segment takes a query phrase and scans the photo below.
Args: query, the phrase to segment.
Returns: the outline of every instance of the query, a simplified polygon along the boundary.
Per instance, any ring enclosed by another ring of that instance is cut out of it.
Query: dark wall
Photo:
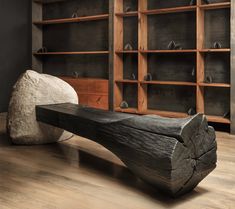
[[[12,87],[21,73],[30,68],[31,64],[31,0],[0,0],[0,112],[7,111],[7,108],[12,89]]]

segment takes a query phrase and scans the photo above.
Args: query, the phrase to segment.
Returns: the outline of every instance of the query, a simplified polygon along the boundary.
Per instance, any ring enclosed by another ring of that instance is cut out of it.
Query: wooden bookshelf
[[[67,82],[74,88],[78,95],[80,104],[102,109],[109,109],[110,101],[109,80],[112,57],[110,41],[112,41],[112,33],[110,30],[112,22],[113,10],[112,12],[113,3],[106,0],[84,0],[78,1],[56,0],[34,0],[32,3],[32,34],[33,38],[32,49],[32,66],[34,70],[52,75],[57,76]],[[91,8],[90,4],[94,5]]]
[[[116,111],[138,114],[155,114],[167,117],[187,117],[190,110],[207,115],[208,121],[219,123],[230,124],[232,120],[228,117],[230,110],[230,89],[232,88],[230,82],[230,58],[231,50],[229,29],[230,25],[230,15],[231,1],[214,1],[210,4],[205,4],[202,0],[197,0],[195,5],[186,4],[185,1],[154,1],[142,0],[136,1],[136,5],[131,7],[138,7],[138,11],[125,12],[125,0],[120,1],[116,0],[114,7],[114,49],[114,93],[115,97],[114,106]],[[125,20],[129,18],[137,18],[138,15],[137,27],[136,24],[132,27],[137,28],[137,32],[126,33],[128,26]],[[132,45],[139,45],[135,49],[128,52],[124,49],[127,36],[136,42]],[[129,108],[125,109],[120,108],[120,103],[126,100],[131,97]],[[171,40],[180,45],[179,49],[168,49]],[[221,43],[221,48],[214,48],[215,42]],[[135,80],[128,79],[133,73],[137,75]],[[150,73],[152,80],[145,80]],[[222,14],[222,18],[215,18]],[[222,28],[219,32],[217,28]],[[178,29],[175,25],[179,25]]]

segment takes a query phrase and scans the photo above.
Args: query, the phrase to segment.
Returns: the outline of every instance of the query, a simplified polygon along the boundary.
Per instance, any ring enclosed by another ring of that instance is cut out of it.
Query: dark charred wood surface
[[[201,114],[182,119],[172,119],[151,115],[141,116],[105,111],[67,103],[65,104],[60,104],[37,106],[36,111],[37,120],[66,130],[78,135],[94,141],[104,146],[120,158],[132,172],[146,182],[167,193],[173,196],[178,196],[190,191],[215,168],[217,159],[216,154],[217,149],[214,129],[208,125],[205,116]]]

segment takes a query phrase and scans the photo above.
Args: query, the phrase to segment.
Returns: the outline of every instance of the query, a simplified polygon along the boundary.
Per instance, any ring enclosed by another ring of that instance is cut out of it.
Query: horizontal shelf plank
[[[116,83],[138,83],[138,81],[136,80],[132,80],[124,79],[122,80],[115,80]]]
[[[123,17],[129,17],[138,16],[138,11],[132,11],[128,12],[121,12],[115,13],[116,16]]]
[[[223,2],[219,3],[205,4],[199,6],[199,8],[206,10],[220,9],[229,8],[231,7],[231,3],[229,2]]]
[[[37,25],[42,25],[57,24],[68,23],[72,23],[88,21],[93,21],[107,19],[109,18],[109,14],[101,14],[103,15],[98,15],[88,16],[73,18],[57,19],[46,20],[40,21],[34,21],[33,23]]]
[[[208,87],[220,87],[229,88],[232,86],[230,84],[222,83],[199,83],[199,86]]]
[[[169,111],[153,110],[148,109],[148,110],[143,113],[146,114],[154,114],[165,117],[176,118],[182,118],[190,116],[186,113],[178,112]]]
[[[185,12],[196,11],[197,6],[185,6],[181,7],[167,8],[162,9],[146,10],[141,12],[142,14],[151,15],[163,14],[172,13]]]
[[[37,52],[32,54],[39,56],[54,55],[90,55],[95,54],[93,55],[98,54],[109,54],[109,51],[82,51],[78,52],[49,52],[39,53]]]
[[[208,115],[206,116],[208,121],[211,122],[220,123],[229,124],[232,122],[228,119],[220,116],[214,116]]]
[[[188,82],[172,81],[141,81],[142,84],[146,84],[161,85],[172,85],[187,86],[196,86],[197,84],[192,82]]]
[[[137,51],[139,50],[122,50],[118,51],[115,51],[115,53],[120,54],[127,54],[134,53],[134,54],[139,52]]]
[[[232,50],[228,48],[223,48],[221,49],[202,49],[198,51],[200,52],[204,52],[206,53],[213,52],[211,53],[215,52],[213,53],[220,52],[229,52]]]
[[[141,53],[193,53],[198,51],[195,49],[183,49],[181,50],[140,50]]]
[[[128,113],[139,114],[138,111],[138,109],[136,108],[127,108],[123,109],[119,107],[117,107],[116,106],[115,111],[124,113]]]

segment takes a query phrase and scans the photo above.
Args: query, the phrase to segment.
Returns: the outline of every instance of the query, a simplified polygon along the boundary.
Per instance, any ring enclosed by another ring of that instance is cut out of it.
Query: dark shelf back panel
[[[195,87],[176,86],[160,85],[148,85],[148,109],[153,109],[165,111],[169,111],[182,112],[187,113],[190,108],[195,108],[196,106],[196,94],[195,96],[196,91]]]
[[[57,56],[52,56],[44,57],[43,60],[43,67],[44,71],[42,72],[57,76],[73,76],[76,71],[81,79],[81,77],[101,78],[108,79],[109,77],[108,71],[109,63],[108,61],[109,59],[108,55],[55,55]]]
[[[130,44],[132,46],[133,50],[137,50],[138,48],[138,17],[126,17],[125,19],[124,17],[123,23],[124,27],[123,25],[123,49],[124,49],[126,44]]]
[[[53,3],[43,5],[43,18],[44,20],[48,19],[69,18],[73,15],[72,14],[76,12],[79,17],[82,16],[86,16],[102,14],[108,14],[109,12],[109,1],[105,0],[92,0],[92,4],[91,1],[77,0],[70,0],[66,1]]]
[[[216,88],[206,87],[205,89],[204,87],[205,107],[205,114],[209,115],[222,116],[230,111],[230,90],[226,88]]]
[[[205,81],[208,76],[212,78],[212,82],[215,83],[230,83],[230,53],[208,53],[204,55],[205,65]]]
[[[121,84],[119,85],[123,85],[123,101],[126,101],[128,104],[130,108],[137,108],[138,106],[138,85],[136,84]]]
[[[195,82],[196,80],[196,53],[186,54],[183,56],[180,54],[175,53],[175,54],[164,53],[162,54],[149,54],[148,57],[148,72],[152,74],[153,80],[166,81],[178,81]]]
[[[137,11],[138,9],[138,1],[134,0],[123,0],[123,12]]]
[[[212,3],[217,3],[230,2],[230,0],[210,0],[210,3],[214,4]],[[202,3],[202,4],[206,4],[203,0]]]
[[[188,6],[190,5],[190,1],[188,0],[179,0],[181,1],[173,0],[148,0],[148,9],[157,9],[168,8],[177,7],[184,6]]]
[[[172,41],[179,45],[184,49],[196,49],[196,19],[195,12],[184,12],[182,13],[175,13],[159,15],[152,15],[148,17],[148,47],[151,51],[151,49],[160,49],[158,50],[168,49],[168,44]]]
[[[108,50],[109,46],[108,25],[108,20],[100,20],[98,21],[84,22],[67,24],[63,24],[44,26],[43,35],[43,46],[47,47],[48,51],[93,51]]]
[[[133,79],[132,76],[132,74],[134,74],[136,78],[137,81],[138,79],[138,54],[123,54],[123,79]]]
[[[221,44],[222,48],[230,48],[230,9],[220,9],[218,10],[209,10],[205,12],[205,39],[204,48],[213,48],[213,46],[215,42],[219,42]]]

